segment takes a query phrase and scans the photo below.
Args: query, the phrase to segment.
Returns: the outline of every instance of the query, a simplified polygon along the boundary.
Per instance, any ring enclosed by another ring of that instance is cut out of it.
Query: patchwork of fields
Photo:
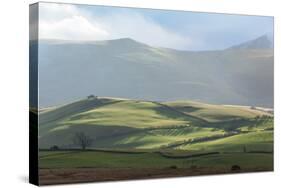
[[[87,168],[98,171],[104,171],[112,169],[125,169],[127,175],[137,173],[136,169],[146,169],[146,173],[138,174],[139,178],[168,176],[175,176],[220,173],[233,172],[232,166],[238,166],[238,171],[244,172],[255,171],[266,171],[273,170],[273,114],[254,107],[218,105],[201,103],[192,101],[159,102],[112,98],[99,98],[79,100],[70,104],[41,110],[39,116],[39,146],[40,150],[39,165],[42,172],[41,179],[43,184],[48,184],[48,176],[55,176],[49,170],[83,169]],[[82,133],[93,141],[84,151],[73,141],[76,133]],[[112,174],[112,180],[119,179],[131,179],[125,175],[121,177]],[[97,179],[90,177],[82,181],[96,181],[107,180],[103,178]],[[166,175],[160,169],[168,169]],[[63,183],[70,181],[66,179]],[[194,173],[189,170],[193,169]]]

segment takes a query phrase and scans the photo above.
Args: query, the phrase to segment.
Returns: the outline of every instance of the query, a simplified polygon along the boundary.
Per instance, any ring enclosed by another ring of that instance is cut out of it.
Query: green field
[[[252,109],[250,107],[242,106],[219,105],[209,104],[191,101],[176,101],[174,102],[168,102],[164,103],[176,109],[185,113],[196,117],[201,118],[209,122],[217,122],[233,120],[241,118],[254,118],[257,116],[261,116],[267,114],[265,115],[272,116],[264,112]]]
[[[51,151],[44,151],[40,153],[40,168],[86,168],[84,167],[93,168],[168,168],[172,166],[177,166],[177,168],[190,168],[191,166],[202,167],[206,167],[221,168],[230,169],[232,165],[239,165],[243,169],[247,169],[264,168],[267,170],[273,169],[273,162],[272,155],[268,154],[236,153],[225,153],[214,155],[190,158],[170,158],[164,157],[160,154],[155,152],[137,153],[116,153],[97,151],[87,151],[83,152],[71,151]]]
[[[259,132],[254,132],[236,135],[212,141],[202,142],[200,143],[188,144],[180,146],[179,149],[181,149],[186,150],[184,149],[193,150],[207,150],[222,151],[243,152],[244,149],[249,152],[257,152],[262,151],[269,152],[273,152],[273,132],[271,131],[263,131]]]
[[[244,171],[273,170],[273,115],[261,109],[244,106],[233,106],[209,104],[189,101],[160,102],[110,98],[96,98],[94,99],[85,99],[65,105],[40,110],[39,119],[39,146],[40,150],[39,163],[40,169],[71,169],[75,168],[112,169],[189,169],[194,168],[205,169],[202,173],[206,173],[206,169],[216,169],[225,172],[230,172],[233,165],[237,165]],[[84,150],[73,141],[77,132],[82,133],[92,140],[91,144]],[[52,149],[55,145],[57,150]]]

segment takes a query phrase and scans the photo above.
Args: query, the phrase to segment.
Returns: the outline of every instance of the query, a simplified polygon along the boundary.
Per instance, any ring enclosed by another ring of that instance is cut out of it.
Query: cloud
[[[57,39],[70,40],[104,40],[109,37],[109,33],[101,27],[98,23],[92,22],[80,13],[78,9],[73,5],[68,5],[45,3],[41,3],[39,10],[39,38]]]
[[[131,38],[144,43],[154,46],[179,49],[185,49],[192,44],[192,41],[187,37],[174,32],[150,19],[138,13],[132,12],[117,12],[109,14],[98,15],[93,11],[90,13],[83,9],[81,9],[74,5],[44,3],[40,3],[39,14],[40,25],[39,28],[39,39],[47,39],[80,40],[107,40],[121,38]]]
[[[135,13],[126,13],[120,14],[113,14],[114,19],[114,23],[110,21],[111,17],[106,17],[102,19],[105,21],[107,30],[111,33],[111,38],[122,38],[127,37],[155,46],[171,48],[182,49],[186,48],[192,41],[187,37],[182,36],[174,32],[147,18],[139,14]]]
[[[51,38],[55,39],[74,40],[104,40],[108,38],[109,37],[109,33],[101,28],[98,24],[90,23],[85,17],[81,16],[74,16],[70,18],[66,18],[56,22],[52,22],[52,23],[42,21],[40,24],[40,38]]]

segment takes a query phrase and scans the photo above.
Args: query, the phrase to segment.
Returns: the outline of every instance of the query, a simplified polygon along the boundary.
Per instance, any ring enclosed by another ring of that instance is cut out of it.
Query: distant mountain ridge
[[[257,38],[240,44],[236,45],[233,46],[228,49],[268,49],[273,47],[273,43],[272,42],[267,35],[263,35]]]
[[[270,48],[266,38],[263,36],[254,40],[223,50],[195,52],[153,47],[128,38],[105,41],[92,41],[86,42],[50,40],[41,40],[39,46],[39,101],[40,107],[44,107],[63,104],[79,99],[90,94],[94,94],[98,96],[107,96],[158,101],[168,101],[186,99],[212,103],[225,104],[237,104],[255,106],[273,107],[273,50]]]

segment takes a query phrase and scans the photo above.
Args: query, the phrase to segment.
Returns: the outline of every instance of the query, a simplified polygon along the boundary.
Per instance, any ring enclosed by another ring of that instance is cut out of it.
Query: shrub
[[[168,168],[172,169],[177,169],[177,166],[175,165],[173,165]]]
[[[51,145],[50,150],[59,150],[59,147],[56,145],[52,146]]]
[[[239,165],[232,165],[231,170],[232,171],[240,171],[241,169]]]

